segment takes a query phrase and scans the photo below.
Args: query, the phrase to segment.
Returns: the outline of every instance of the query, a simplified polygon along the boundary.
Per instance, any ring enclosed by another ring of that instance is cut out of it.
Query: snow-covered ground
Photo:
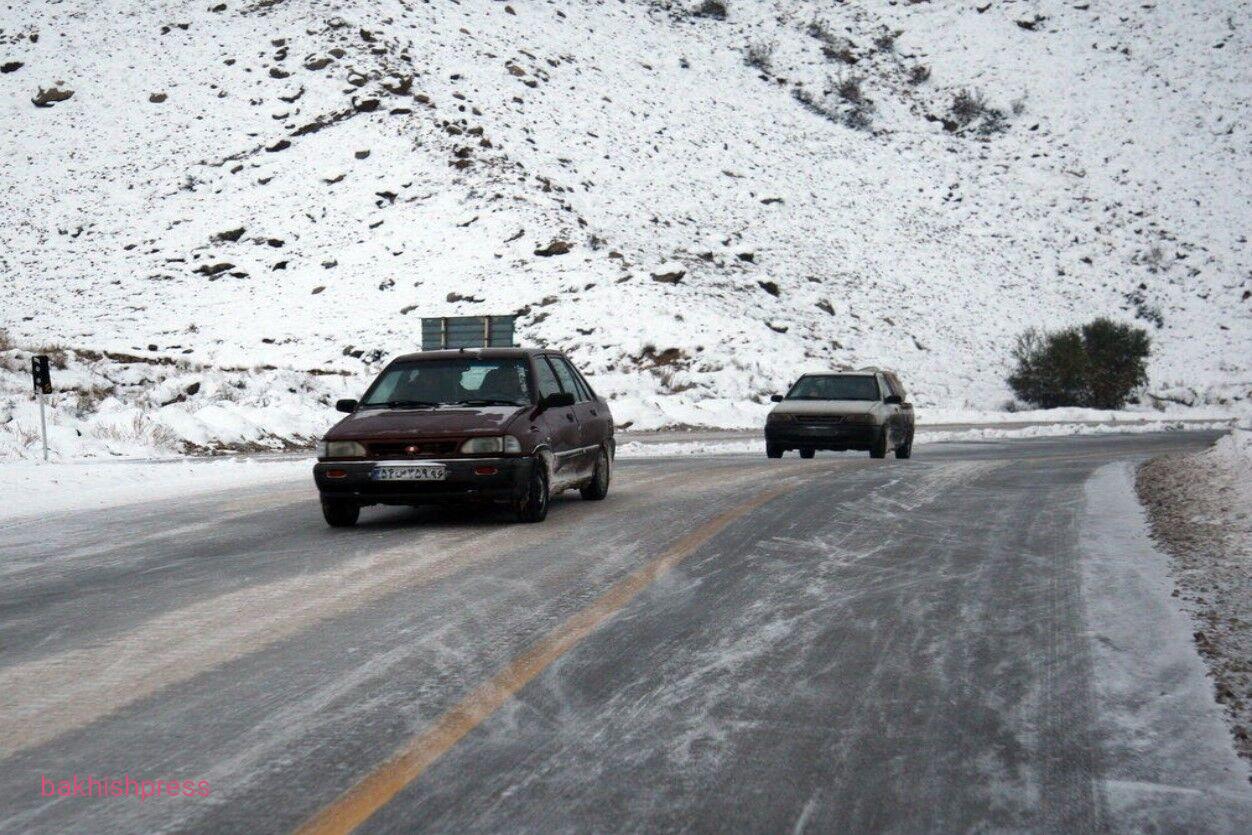
[[[730,0],[726,20],[690,15],[691,3],[639,0],[508,5],[494,0],[186,4],[163,0],[125,6],[69,0],[4,6],[0,22],[0,324],[20,347],[48,344],[192,365],[195,374],[267,391],[227,402],[190,400],[180,409],[117,398],[143,413],[133,435],[159,424],[197,446],[315,435],[332,391],[416,345],[420,315],[518,311],[521,342],[567,349],[630,427],[757,425],[769,396],[807,369],[874,364],[898,367],[922,409],[995,412],[1006,399],[1007,346],[1027,326],[1060,327],[1103,313],[1150,328],[1154,344],[1148,402],[1247,407],[1252,349],[1247,231],[1252,194],[1249,39],[1247,0],[1196,0],[1112,6],[1044,0],[990,4]],[[26,386],[4,382],[4,457],[28,454]],[[88,436],[122,413],[102,401],[100,415],[64,427]],[[40,108],[31,101],[52,87],[73,96]],[[115,453],[93,442],[71,454]],[[971,108],[953,110],[962,89]]]
[[[1213,689],[1231,721],[1236,747],[1252,763],[1252,668],[1248,667],[1252,654],[1252,424],[1223,436],[1213,447],[1201,454],[1160,458],[1141,467],[1137,482],[1140,497],[1148,509],[1154,535],[1172,556],[1171,573],[1179,595],[1192,618],[1195,643],[1209,668]]]
[[[1252,808],[1248,766],[1238,760],[1202,660],[1189,638],[1195,629],[1172,595],[1178,577],[1167,557],[1153,546],[1143,510],[1136,501],[1134,470],[1127,464],[1111,464],[1098,470],[1085,486],[1086,508],[1082,529],[1081,585],[1092,660],[1092,678],[1100,708],[1097,712],[1103,795],[1116,831],[1191,831],[1196,820],[1247,820]],[[1215,823],[1211,831],[1233,831]]]
[[[0,507],[0,520],[51,513],[88,511],[177,497],[183,498],[209,492],[231,490],[284,481],[303,479],[302,486],[311,491],[313,459],[293,457],[265,460],[241,459],[211,460],[183,459],[152,461],[90,461],[46,464],[33,461],[6,462],[0,468],[0,487],[7,499]]]

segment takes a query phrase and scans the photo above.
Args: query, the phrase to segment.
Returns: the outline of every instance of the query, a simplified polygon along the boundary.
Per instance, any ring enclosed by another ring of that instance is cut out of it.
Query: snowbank
[[[149,458],[183,452],[304,447],[321,436],[337,417],[332,405],[338,397],[357,396],[366,379],[313,373],[294,369],[256,368],[223,369],[182,361],[163,363],[134,358],[120,360],[66,349],[53,349],[53,394],[46,398],[50,458],[56,462],[93,458]],[[41,457],[39,405],[31,393],[28,351],[0,351],[0,461]]]
[[[1117,463],[1100,468],[1085,485],[1085,508],[1081,537],[1081,585],[1092,660],[1092,681],[1099,704],[1095,716],[1103,757],[1102,788],[1118,831],[1188,830],[1202,819],[1212,831],[1233,831],[1252,814],[1252,794],[1246,767],[1236,756],[1203,663],[1191,639],[1194,626],[1178,606],[1169,575],[1170,562],[1150,541],[1142,507],[1136,502],[1134,475],[1129,465]]]
[[[1192,455],[1159,457],[1139,468],[1137,486],[1140,498],[1148,510],[1155,537],[1170,552],[1173,578],[1179,598],[1192,617],[1194,643],[1208,665],[1215,693],[1230,719],[1237,749],[1252,763],[1252,743],[1245,730],[1252,725],[1252,704],[1245,695],[1252,691],[1252,673],[1246,661],[1252,657],[1252,590],[1247,579],[1252,575],[1252,427],[1246,426],[1233,430],[1206,451]]]
[[[47,463],[31,461],[6,462],[0,466],[0,489],[7,498],[0,506],[0,519],[11,519],[42,513],[88,511],[159,499],[190,496],[220,490],[236,490],[241,487],[303,479],[313,496],[312,459],[287,457],[280,460],[231,459],[227,460],[101,461],[70,463]]]

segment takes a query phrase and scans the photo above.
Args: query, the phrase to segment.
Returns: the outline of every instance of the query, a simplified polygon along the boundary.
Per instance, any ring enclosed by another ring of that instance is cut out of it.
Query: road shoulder
[[[1145,513],[1136,500],[1132,464],[1102,466],[1087,482],[1081,544],[1083,596],[1093,661],[1094,686],[1099,704],[1097,730],[1102,745],[1104,789],[1115,830],[1236,831],[1252,816],[1252,791],[1245,766],[1236,755],[1202,661],[1191,642],[1193,626],[1172,595],[1168,559],[1152,545]]]

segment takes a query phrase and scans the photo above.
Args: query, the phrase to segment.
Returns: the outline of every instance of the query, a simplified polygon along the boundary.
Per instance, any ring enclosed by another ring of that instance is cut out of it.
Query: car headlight
[[[317,457],[322,458],[342,458],[365,457],[367,452],[363,444],[355,441],[327,441],[323,440],[317,444]]]
[[[471,438],[465,441],[459,451],[464,454],[503,453],[521,453],[521,445],[517,438],[510,435],[504,436],[495,436]]]
[[[794,414],[784,413],[770,413],[767,417],[767,422],[771,423],[794,422],[795,418]]]

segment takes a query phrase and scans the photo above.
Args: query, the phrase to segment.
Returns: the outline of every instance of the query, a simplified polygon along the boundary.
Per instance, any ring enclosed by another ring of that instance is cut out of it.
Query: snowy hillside
[[[899,368],[922,406],[987,409],[1004,403],[1007,346],[1024,327],[1068,325],[1101,313],[1141,323],[1153,332],[1152,392],[1189,403],[1247,402],[1252,384],[1252,264],[1246,240],[1252,202],[1248,2],[824,2],[727,0],[725,18],[692,2],[584,2],[240,0],[114,4],[69,0],[0,8],[0,324],[19,347],[50,343],[199,370],[275,367],[304,421],[327,421],[329,391],[417,344],[420,315],[521,311],[521,342],[565,348],[608,395],[621,424],[751,425],[768,397],[805,369],[874,363]],[[351,374],[307,383],[292,380],[313,369]]]

